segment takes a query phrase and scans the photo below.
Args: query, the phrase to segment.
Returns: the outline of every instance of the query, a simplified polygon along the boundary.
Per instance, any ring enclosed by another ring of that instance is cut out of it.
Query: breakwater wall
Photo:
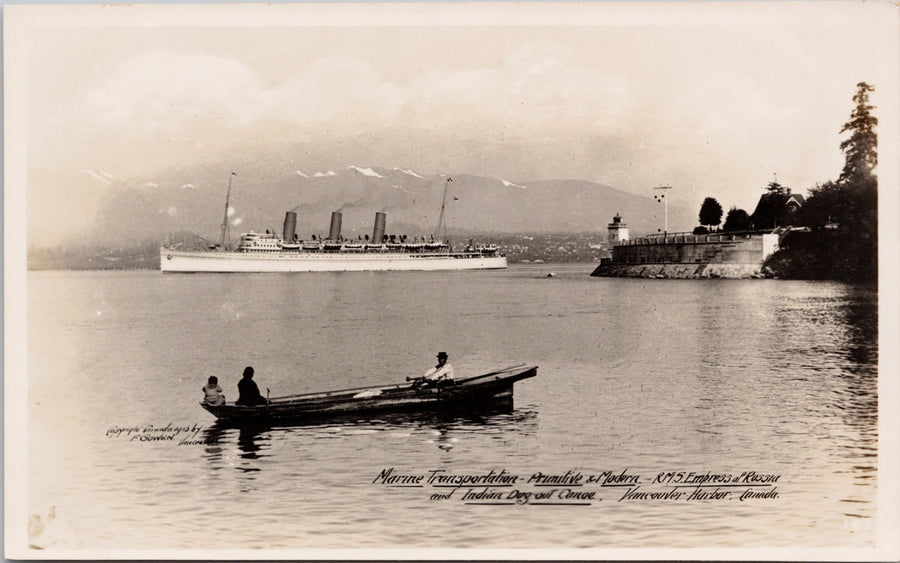
[[[595,276],[671,278],[746,278],[763,276],[762,266],[766,258],[778,249],[778,234],[753,232],[749,233],[722,233],[703,235],[681,233],[639,238],[614,246],[611,259],[604,259],[591,275]]]

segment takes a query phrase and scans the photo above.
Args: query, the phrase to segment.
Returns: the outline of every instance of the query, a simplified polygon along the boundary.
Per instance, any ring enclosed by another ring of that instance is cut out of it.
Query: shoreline
[[[770,277],[765,274],[761,264],[755,263],[702,263],[698,264],[668,263],[646,263],[644,264],[601,264],[590,275],[594,277],[623,277],[646,278],[681,279],[760,279]]]

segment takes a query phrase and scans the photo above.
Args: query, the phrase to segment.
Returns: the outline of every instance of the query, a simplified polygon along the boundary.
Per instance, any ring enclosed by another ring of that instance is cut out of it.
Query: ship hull
[[[364,271],[424,271],[502,269],[507,267],[506,256],[487,256],[476,253],[444,253],[440,254],[387,252],[382,253],[312,252],[273,252],[269,253],[173,250],[162,248],[160,255],[160,270],[164,273],[262,273]]]

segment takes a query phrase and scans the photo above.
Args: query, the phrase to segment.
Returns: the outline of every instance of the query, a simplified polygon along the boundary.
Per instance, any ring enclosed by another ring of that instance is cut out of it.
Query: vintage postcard
[[[4,418],[5,556],[14,559],[130,559],[898,560],[897,240],[900,73],[898,6],[888,2],[359,2],[355,3],[4,5]]]

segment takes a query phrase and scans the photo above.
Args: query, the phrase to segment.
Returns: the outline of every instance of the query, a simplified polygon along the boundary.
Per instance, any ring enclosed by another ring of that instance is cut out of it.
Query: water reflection
[[[286,428],[372,424],[399,424],[420,422],[425,423],[464,421],[487,424],[494,423],[497,416],[514,412],[513,402],[507,398],[486,403],[474,403],[471,407],[461,406],[431,411],[404,411],[376,413],[354,413],[320,414],[288,420],[252,423],[237,421],[217,420],[212,427],[207,428],[208,436],[208,443],[217,443],[225,429],[240,429],[249,441],[254,435],[271,428]]]
[[[860,285],[856,286],[845,286],[845,291],[832,306],[836,323],[841,327],[843,336],[839,351],[841,361],[835,373],[836,384],[832,405],[840,415],[846,427],[855,429],[859,432],[858,439],[865,443],[875,444],[877,431],[877,414],[878,400],[877,393],[878,371],[877,367],[878,345],[878,313],[877,290],[872,286]]]
[[[240,452],[239,457],[243,459],[256,459],[267,457],[268,454],[260,453],[269,448],[267,442],[271,442],[271,436],[262,435],[271,427],[259,425],[231,426],[216,423],[204,429],[203,433],[204,449],[204,456],[209,460],[218,460],[222,458],[229,443],[228,436],[237,432],[236,446]]]
[[[805,290],[811,286],[798,285],[790,287],[773,306],[775,325],[784,343],[774,339],[770,345],[772,359],[794,378],[798,385],[812,385],[827,392],[822,402],[812,407],[826,415],[837,414],[848,428],[855,427],[864,433],[855,439],[871,440],[877,421],[877,389],[878,313],[877,290],[869,286],[829,285],[813,286],[820,290],[812,294]],[[798,377],[800,373],[811,377]]]
[[[866,286],[851,286],[848,290],[846,300],[842,302],[838,310],[841,318],[848,328],[848,341],[847,354],[849,359],[856,363],[863,369],[873,369],[877,361],[878,321],[878,308],[877,291],[873,288]]]
[[[213,469],[221,469],[232,453],[241,461],[236,468],[243,472],[262,471],[260,461],[267,457],[277,458],[274,451],[283,441],[296,437],[318,440],[347,439],[346,430],[351,429],[356,433],[383,432],[410,434],[419,431],[431,431],[435,437],[432,441],[440,450],[449,451],[460,435],[485,433],[502,435],[508,438],[516,436],[532,436],[536,433],[537,411],[528,409],[515,411],[509,404],[500,404],[492,408],[467,411],[451,411],[384,413],[375,418],[362,419],[357,416],[343,416],[276,424],[241,424],[220,420],[203,430],[204,446],[203,456]]]
[[[445,451],[450,451],[453,447],[453,443],[459,439],[452,437],[449,426],[441,425],[435,429],[437,434],[435,441],[438,448]]]
[[[270,440],[270,438],[260,436],[265,429],[261,428],[248,427],[240,429],[237,445],[239,450],[241,451],[240,458],[247,460],[253,460],[268,456],[260,453],[264,448],[262,442]],[[258,471],[259,469],[255,467],[247,467],[246,471]]]

